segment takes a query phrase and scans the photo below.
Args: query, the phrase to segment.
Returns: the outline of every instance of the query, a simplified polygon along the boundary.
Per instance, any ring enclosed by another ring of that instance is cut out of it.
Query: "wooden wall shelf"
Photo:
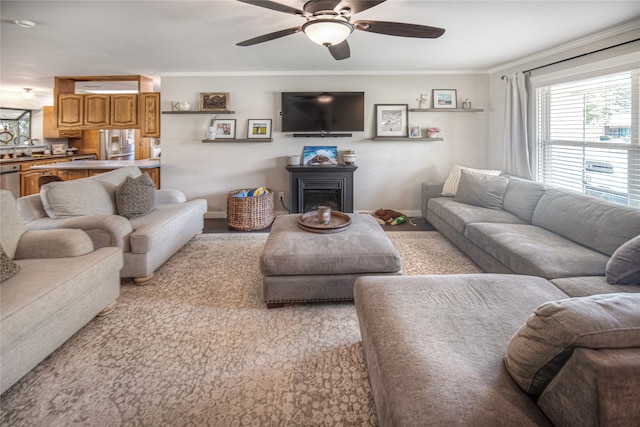
[[[274,140],[270,138],[264,138],[242,139],[232,139],[222,138],[220,139],[216,139],[212,140],[208,139],[203,139],[202,142],[205,143],[270,143]]]
[[[419,141],[431,142],[440,141],[444,141],[444,138],[420,138],[398,137],[386,137],[382,136],[384,137],[373,137],[372,140],[377,141],[414,141],[418,142]]]
[[[196,110],[194,111],[162,111],[162,114],[176,114],[180,115],[193,114],[206,114],[210,115],[227,114],[235,114],[235,111],[228,110],[222,111],[218,111],[214,112],[210,111],[202,111]]]
[[[435,109],[431,108],[429,109],[409,109],[410,112],[482,112],[485,110],[483,109]]]

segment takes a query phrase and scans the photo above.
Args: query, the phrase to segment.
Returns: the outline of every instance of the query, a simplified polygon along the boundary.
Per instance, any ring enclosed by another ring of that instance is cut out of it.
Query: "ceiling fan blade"
[[[343,0],[339,6],[336,10],[337,12],[341,9],[347,8],[351,9],[351,15],[358,13],[371,8],[385,2],[387,0]]]
[[[305,16],[307,14],[303,11],[283,4],[268,0],[236,0],[238,1],[249,4],[269,9],[277,11],[295,15]]]
[[[253,38],[240,42],[235,45],[239,46],[249,46],[257,44],[276,39],[282,37],[300,32],[302,29],[302,27],[295,27],[267,34]]]
[[[350,57],[350,48],[346,39],[344,41],[336,45],[332,45],[328,47],[329,51],[336,60],[341,60],[346,59]]]
[[[358,30],[388,35],[417,38],[438,38],[446,31],[441,28],[420,25],[403,23],[380,21],[376,21],[358,20],[353,24],[354,28]]]

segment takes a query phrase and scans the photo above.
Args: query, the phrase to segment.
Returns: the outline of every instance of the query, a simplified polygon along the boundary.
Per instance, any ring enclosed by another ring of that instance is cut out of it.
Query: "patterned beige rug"
[[[258,261],[267,234],[203,234],[196,237],[159,269],[152,285],[140,288],[127,281],[123,284],[118,306],[112,314],[91,322],[1,397],[0,426],[217,426],[365,426],[377,424],[361,346],[357,318],[352,303],[300,305],[268,310],[263,303]],[[437,232],[389,232],[389,236],[402,255],[404,275],[478,273],[478,268]]]

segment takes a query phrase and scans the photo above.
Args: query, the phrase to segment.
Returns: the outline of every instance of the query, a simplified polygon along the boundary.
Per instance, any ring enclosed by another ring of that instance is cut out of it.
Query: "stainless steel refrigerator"
[[[114,130],[100,130],[100,158],[106,160],[135,160],[135,149],[136,137],[134,129],[116,129]]]

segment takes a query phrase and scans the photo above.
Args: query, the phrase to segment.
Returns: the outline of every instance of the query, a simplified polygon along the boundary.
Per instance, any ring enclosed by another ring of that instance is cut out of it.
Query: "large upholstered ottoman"
[[[324,234],[305,231],[298,226],[299,214],[290,214],[277,217],[274,222],[260,260],[260,269],[263,276],[263,285],[264,299],[270,309],[286,303],[353,300],[353,284],[358,277],[366,275],[401,275],[401,261],[397,251],[378,223],[370,214],[349,214],[352,222],[348,229],[337,233]]]

